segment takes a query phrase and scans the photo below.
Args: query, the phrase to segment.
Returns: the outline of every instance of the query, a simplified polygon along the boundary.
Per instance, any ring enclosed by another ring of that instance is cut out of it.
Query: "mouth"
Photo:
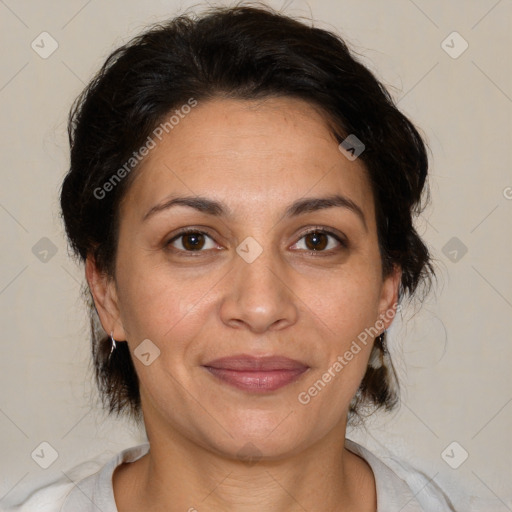
[[[259,393],[263,393],[277,390],[295,381],[310,368],[310,367],[298,361],[283,356],[255,357],[242,354],[230,357],[220,358],[203,365],[214,377],[238,389]]]

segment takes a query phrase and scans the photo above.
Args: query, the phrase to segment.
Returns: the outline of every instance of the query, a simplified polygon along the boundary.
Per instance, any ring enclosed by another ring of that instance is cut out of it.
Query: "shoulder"
[[[60,478],[44,487],[35,489],[20,503],[15,504],[11,503],[1,503],[0,510],[3,512],[56,512],[60,511],[62,505],[67,495],[72,489],[74,484],[65,478]]]
[[[397,459],[386,459],[386,463],[367,449],[351,440],[346,439],[346,448],[362,458],[369,464],[374,474],[376,485],[378,510],[400,510],[404,512],[451,512],[455,510],[449,499],[434,480],[406,463]]]
[[[113,473],[116,467],[124,462],[132,462],[149,451],[149,443],[140,445],[123,450],[105,462],[104,458],[84,462],[67,471],[63,471],[61,476],[46,485],[34,489],[19,502],[0,502],[0,511],[5,512],[85,512],[101,510],[115,510],[115,504],[111,482]]]
[[[0,502],[0,510],[3,512],[56,512],[61,510],[62,505],[69,494],[78,482],[101,469],[102,465],[101,461],[97,460],[91,460],[82,463],[66,471],[62,471],[62,475],[54,478],[53,480],[35,484],[29,492],[25,492],[21,500],[19,496],[13,499]]]

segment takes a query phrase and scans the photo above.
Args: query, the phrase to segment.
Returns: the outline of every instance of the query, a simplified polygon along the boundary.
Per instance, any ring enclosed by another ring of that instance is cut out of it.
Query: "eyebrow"
[[[347,209],[356,214],[361,221],[366,231],[368,230],[366,219],[362,210],[356,203],[349,198],[340,194],[336,194],[325,197],[315,198],[304,198],[296,201],[287,208],[284,213],[283,218],[290,218],[328,208],[339,207]],[[186,206],[216,217],[228,216],[232,213],[223,203],[203,197],[197,196],[190,196],[188,197],[174,197],[154,206],[144,215],[142,220],[144,221],[158,213],[176,206]]]

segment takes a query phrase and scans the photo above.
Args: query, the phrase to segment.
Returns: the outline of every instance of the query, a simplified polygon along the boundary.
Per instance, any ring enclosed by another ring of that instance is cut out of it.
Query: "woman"
[[[398,400],[395,374],[386,347],[386,334],[401,303],[429,285],[433,273],[429,252],[411,224],[421,207],[428,167],[425,145],[414,126],[397,110],[385,89],[351,54],[341,38],[261,7],[217,8],[200,17],[180,17],[150,29],[113,53],[78,99],[70,115],[71,166],[62,186],[61,207],[70,244],[84,265],[92,300],[93,361],[104,402],[111,413],[125,414],[144,425],[149,443],[123,451],[97,472],[75,482],[66,480],[37,491],[20,509],[29,510],[48,502],[47,511],[284,511],[323,510],[359,512],[442,511],[454,509],[436,484],[417,473],[422,492],[410,488],[403,478],[366,449],[345,439],[346,424],[377,408],[391,409]]]

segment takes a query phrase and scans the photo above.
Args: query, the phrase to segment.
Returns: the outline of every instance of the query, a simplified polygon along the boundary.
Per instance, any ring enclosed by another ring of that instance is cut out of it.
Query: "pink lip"
[[[204,366],[211,374],[229,384],[239,389],[256,392],[264,392],[276,390],[292,382],[305,372],[309,367],[298,361],[283,356],[258,357],[243,355],[228,357],[217,359],[206,364]]]

